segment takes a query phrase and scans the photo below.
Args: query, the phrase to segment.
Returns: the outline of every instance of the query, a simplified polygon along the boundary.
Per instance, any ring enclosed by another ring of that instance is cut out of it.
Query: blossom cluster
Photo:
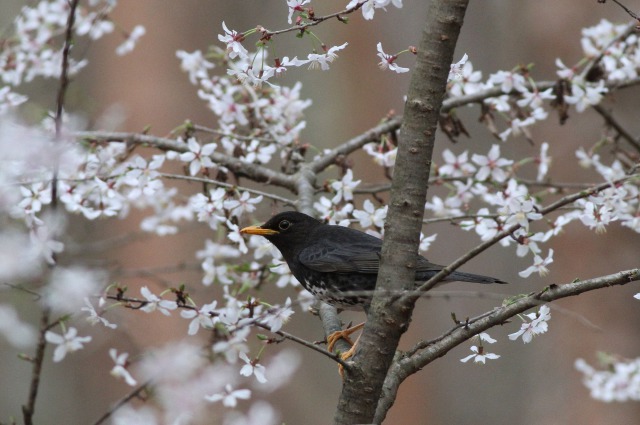
[[[532,340],[534,336],[547,332],[548,328],[548,322],[551,318],[549,306],[543,305],[538,312],[530,313],[526,314],[522,324],[520,330],[509,335],[510,340],[515,341],[520,337],[525,345]],[[501,357],[494,353],[489,353],[485,351],[483,343],[493,344],[497,341],[485,332],[482,332],[473,338],[478,341],[478,345],[472,345],[470,348],[473,353],[459,360],[464,363],[472,359],[477,363],[485,364],[487,360],[494,360]]]
[[[592,398],[605,402],[613,402],[636,401],[640,400],[640,358],[632,359],[621,359],[616,356],[601,354],[602,369],[597,369],[589,364],[583,359],[576,359],[574,368],[583,374],[583,383],[589,390]]]
[[[567,67],[560,59],[556,60],[558,84],[536,84],[529,68],[517,67],[509,71],[500,70],[490,75],[485,82],[482,78],[482,72],[474,69],[471,61],[467,61],[462,67],[458,78],[449,80],[448,93],[450,98],[468,96],[498,89],[497,95],[486,96],[483,100],[484,107],[481,119],[495,136],[504,141],[519,135],[531,138],[529,128],[537,122],[547,119],[551,106],[559,111],[561,122],[567,119],[566,109],[569,105],[574,106],[577,112],[584,112],[588,107],[599,104],[610,89],[623,80],[632,80],[638,77],[640,69],[640,40],[637,35],[629,31],[632,27],[628,25],[616,25],[603,19],[598,25],[583,29],[581,43],[585,55],[575,66]],[[497,129],[497,116],[507,125],[503,131]],[[591,62],[598,58],[603,58],[599,63]]]
[[[70,6],[68,0],[44,0],[32,6],[24,6],[14,22],[14,35],[3,42],[0,52],[0,115],[27,101],[27,96],[15,92],[15,88],[38,78],[60,78],[63,57],[63,50],[58,48],[57,39],[66,32]],[[75,15],[75,23],[72,29],[75,37],[97,40],[115,31],[116,26],[109,16],[117,4],[117,0],[93,0],[79,5]],[[120,56],[131,52],[145,31],[143,26],[138,25],[129,33],[124,33],[125,41],[117,47],[116,51]],[[89,62],[85,59],[78,60],[69,56],[68,76],[75,76]]]

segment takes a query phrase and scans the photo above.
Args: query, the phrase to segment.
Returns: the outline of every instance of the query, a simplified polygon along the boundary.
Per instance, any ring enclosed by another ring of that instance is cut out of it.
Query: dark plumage
[[[340,308],[350,309],[357,308],[367,309],[375,286],[380,263],[380,255],[382,240],[357,230],[340,226],[328,225],[302,213],[290,211],[277,214],[261,226],[253,226],[242,229],[242,233],[262,235],[279,249],[294,275],[306,289],[319,299]],[[446,277],[445,281],[462,281],[486,284],[491,283],[507,283],[495,278],[455,271]],[[424,282],[444,267],[432,263],[420,255],[416,272],[416,283]]]

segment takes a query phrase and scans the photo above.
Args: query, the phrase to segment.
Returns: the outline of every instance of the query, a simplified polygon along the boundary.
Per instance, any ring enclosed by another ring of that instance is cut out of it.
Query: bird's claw
[[[344,330],[334,332],[327,336],[327,351],[333,352],[334,347],[338,340],[343,339],[353,348],[353,343],[350,338],[350,335],[359,330],[365,325],[362,323]],[[351,349],[348,351],[347,352],[351,351]]]

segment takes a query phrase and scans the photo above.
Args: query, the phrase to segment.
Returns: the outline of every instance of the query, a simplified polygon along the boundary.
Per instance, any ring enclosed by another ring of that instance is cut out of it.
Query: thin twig
[[[227,137],[243,141],[249,141],[257,140],[264,143],[273,144],[277,144],[277,141],[269,138],[265,138],[256,136],[247,136],[230,133],[217,130],[201,125],[195,124],[191,124],[191,126],[194,130],[206,133],[212,134],[223,137]]]
[[[593,105],[593,109],[601,115],[609,126],[616,130],[616,132],[630,144],[634,147],[637,152],[640,153],[640,140],[637,139],[632,135],[614,118],[612,114],[600,105]]]
[[[342,20],[341,15],[346,15],[354,12],[361,8],[367,1],[374,1],[372,0],[364,0],[356,4],[353,8],[349,9],[345,9],[334,13],[319,17],[313,17],[311,21],[307,21],[299,25],[284,29],[280,30],[272,31],[268,31],[264,32],[263,38],[269,38],[276,35],[289,32],[298,31],[305,31],[309,27],[315,26],[327,20],[334,18]]]
[[[247,192],[277,201],[282,203],[285,205],[296,206],[297,201],[282,197],[262,191],[215,180],[193,176],[189,176],[165,173],[159,173],[159,175],[167,179],[191,181],[208,184],[221,187]]]
[[[635,13],[623,4],[617,0],[613,0],[616,4],[620,6],[626,12],[637,21],[640,21],[640,17]],[[599,0],[599,2],[604,3],[607,1],[605,0]]]
[[[309,348],[329,358],[346,368],[351,367],[337,355],[324,349],[313,343],[281,330],[277,331],[271,331],[270,326],[260,322],[264,317],[254,317],[249,320],[245,320],[240,325],[229,327],[228,332],[234,332],[248,326],[256,326]],[[105,298],[125,303],[124,308],[139,309],[150,303],[150,301],[136,298],[116,296],[108,294]],[[178,304],[178,308],[198,311],[198,306]]]
[[[150,380],[142,384],[137,387],[111,407],[104,415],[94,422],[94,425],[100,425],[108,419],[120,408],[129,402],[134,398],[139,396],[143,391],[145,391],[152,381]]]

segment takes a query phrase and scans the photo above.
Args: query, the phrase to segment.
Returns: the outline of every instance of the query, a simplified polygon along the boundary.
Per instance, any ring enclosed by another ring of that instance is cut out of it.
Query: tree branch
[[[315,26],[325,21],[330,19],[335,18],[343,22],[346,20],[340,16],[349,14],[354,12],[361,8],[367,1],[374,1],[372,0],[364,0],[359,2],[355,6],[350,9],[346,9],[323,16],[310,18],[312,20],[295,26],[281,30],[271,31],[266,30],[263,35],[263,39],[272,37],[272,36],[288,32],[299,31],[297,32],[304,31],[309,27]]]
[[[258,164],[248,163],[237,158],[219,152],[215,152],[210,155],[212,161],[229,169],[236,174],[250,179],[257,182],[266,182],[295,191],[295,186],[294,181],[291,177]],[[88,131],[84,132],[76,132],[75,137],[84,139],[126,142],[128,144],[144,146],[151,146],[162,150],[169,151],[184,152],[188,151],[187,145],[171,139],[143,134],[117,132]]]
[[[309,165],[313,172],[318,173],[322,172],[330,165],[335,162],[336,158],[343,155],[347,155],[359,149],[366,144],[377,141],[381,135],[395,131],[400,127],[402,117],[394,117],[343,143],[336,148],[312,162]]]
[[[518,224],[514,224],[499,232],[491,238],[472,249],[445,267],[416,289],[405,293],[399,298],[405,298],[409,300],[417,298],[421,292],[429,291],[439,282],[447,276],[465,263],[490,247],[494,245],[502,239],[509,236],[522,226]],[[606,182],[586,190],[581,191],[564,197],[542,209],[538,212],[544,216],[579,199],[586,198],[610,187],[614,186],[632,178],[637,178],[639,174],[635,174],[610,182]]]
[[[417,372],[433,361],[443,356],[452,349],[476,335],[495,326],[503,324],[513,317],[533,307],[556,300],[611,286],[622,285],[640,280],[640,269],[636,268],[601,277],[558,285],[551,285],[538,292],[534,292],[484,314],[467,322],[458,325],[439,337],[433,340],[422,350],[411,355],[401,354],[388,373],[384,388],[384,393],[380,400],[373,423],[381,423],[395,400],[399,386],[407,377]]]

